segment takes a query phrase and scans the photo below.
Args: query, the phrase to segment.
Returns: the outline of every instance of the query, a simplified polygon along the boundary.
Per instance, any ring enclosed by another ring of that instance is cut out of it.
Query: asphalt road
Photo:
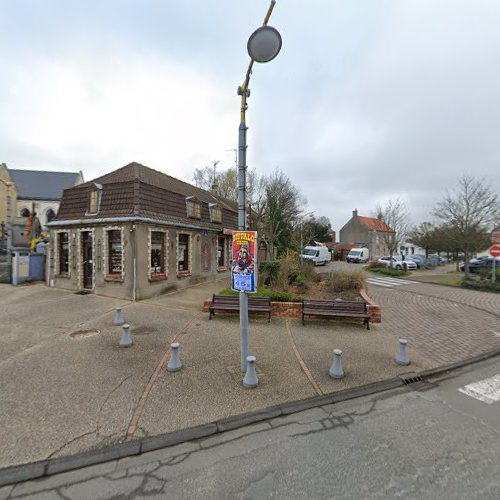
[[[328,498],[351,499],[369,498],[442,499],[487,499],[499,497],[500,477],[497,470],[500,459],[500,358],[495,358],[430,381],[374,396],[317,408],[147,454],[0,489],[0,499],[21,497],[43,499],[171,498],[182,499],[210,498],[225,499],[294,498]]]

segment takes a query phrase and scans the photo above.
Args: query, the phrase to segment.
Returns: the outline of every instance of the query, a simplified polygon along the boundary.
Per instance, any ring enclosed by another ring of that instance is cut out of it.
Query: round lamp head
[[[270,26],[262,26],[252,33],[247,44],[247,49],[250,56],[254,61],[262,63],[268,62],[275,58],[280,51],[282,44],[282,39],[280,33],[274,28]]]

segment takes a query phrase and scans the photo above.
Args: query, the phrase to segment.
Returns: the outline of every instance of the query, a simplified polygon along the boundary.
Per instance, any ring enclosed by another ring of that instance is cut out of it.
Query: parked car
[[[392,267],[397,270],[403,270],[406,263],[407,270],[417,270],[417,264],[412,260],[405,259],[404,261],[398,256],[393,256],[392,259],[393,264]],[[390,267],[391,260],[390,256],[383,256],[377,261],[383,264],[387,267]]]
[[[417,255],[412,255],[410,256],[406,256],[405,259],[414,261],[417,266],[417,269],[425,268],[426,262],[425,256]]]
[[[369,249],[367,248],[355,248],[350,250],[347,256],[346,261],[349,263],[364,263],[368,262],[369,258]]]
[[[479,258],[469,260],[469,271],[472,273],[479,273],[481,269],[491,270],[493,266],[492,260],[493,262],[493,257],[489,256],[484,256]],[[495,258],[495,268],[500,268],[500,258]],[[463,263],[460,267],[461,271],[465,271],[465,266]]]
[[[300,257],[302,261],[309,261],[317,265],[324,265],[331,260],[331,257],[327,247],[322,246],[316,247],[310,246],[306,246],[302,251]]]

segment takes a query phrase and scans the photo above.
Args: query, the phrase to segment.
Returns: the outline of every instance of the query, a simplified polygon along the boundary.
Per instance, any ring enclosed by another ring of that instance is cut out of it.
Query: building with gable
[[[65,190],[57,216],[49,225],[50,233],[49,284],[54,286],[77,291],[87,291],[110,296],[135,300],[147,298],[184,286],[229,275],[231,258],[231,232],[238,227],[238,208],[236,203],[216,197],[209,192],[137,163],[132,163],[96,179]]]
[[[340,240],[339,244],[352,248],[357,247],[361,247],[368,248],[370,252],[370,259],[376,259],[389,253],[384,241],[384,233],[394,233],[394,230],[392,229],[379,218],[372,218],[358,215],[357,208],[352,213],[351,219],[340,229],[339,236]]]

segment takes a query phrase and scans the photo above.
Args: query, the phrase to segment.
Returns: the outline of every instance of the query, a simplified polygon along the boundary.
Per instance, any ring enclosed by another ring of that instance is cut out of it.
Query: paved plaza
[[[389,288],[369,285],[369,295],[382,306],[382,324],[373,324],[370,331],[355,323],[309,320],[304,328],[298,319],[272,318],[271,323],[259,318],[250,318],[250,352],[256,356],[260,383],[257,389],[244,389],[239,365],[239,322],[237,317],[218,316],[212,321],[201,310],[203,300],[226,286],[224,282],[212,282],[136,303],[92,295],[78,295],[39,284],[15,287],[0,285],[0,417],[2,421],[0,467],[46,459],[178,430],[246,412],[329,393],[459,361],[500,347],[500,296],[422,283],[411,283]],[[116,305],[121,305],[126,319],[131,325],[134,346],[127,349],[120,348],[121,328],[111,325]],[[333,380],[328,375],[333,348],[342,348],[345,379]],[[181,342],[182,371],[175,373],[166,372],[170,342]],[[403,368],[394,362],[401,336],[409,340],[411,365]]]

